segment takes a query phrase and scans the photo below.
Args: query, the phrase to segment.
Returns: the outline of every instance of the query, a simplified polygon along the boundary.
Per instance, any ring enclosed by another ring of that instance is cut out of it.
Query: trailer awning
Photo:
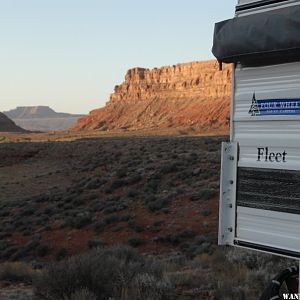
[[[243,17],[238,17],[215,24],[214,40],[212,52],[219,61],[226,63],[234,63],[238,62],[245,63],[257,63],[271,59],[279,62],[283,61],[296,60],[300,59],[300,5],[290,7],[251,15]]]

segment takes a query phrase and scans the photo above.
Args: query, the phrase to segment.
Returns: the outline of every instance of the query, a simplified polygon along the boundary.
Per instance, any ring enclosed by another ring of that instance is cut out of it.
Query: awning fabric
[[[226,63],[235,63],[239,62],[244,63],[253,63],[270,59],[281,61],[289,60],[300,59],[300,5],[284,8],[242,17],[238,17],[215,24],[214,40],[212,52],[219,61]]]

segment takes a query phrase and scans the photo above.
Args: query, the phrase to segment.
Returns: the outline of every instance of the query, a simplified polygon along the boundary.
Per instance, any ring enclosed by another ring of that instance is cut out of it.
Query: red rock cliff
[[[214,129],[224,129],[227,127],[226,120],[229,114],[229,102],[231,75],[231,70],[230,66],[224,66],[223,71],[219,71],[217,61],[207,61],[203,62],[196,62],[186,63],[151,69],[135,68],[128,71],[125,77],[125,81],[120,85],[116,86],[114,92],[104,108],[94,110],[87,116],[80,119],[74,127],[75,130],[96,129],[119,129],[117,128],[136,129],[165,128],[172,127],[192,127],[205,130]]]

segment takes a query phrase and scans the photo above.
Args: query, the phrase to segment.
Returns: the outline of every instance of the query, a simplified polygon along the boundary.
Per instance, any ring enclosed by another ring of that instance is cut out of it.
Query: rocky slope
[[[153,69],[135,68],[128,71],[122,84],[116,86],[112,95],[104,108],[94,110],[87,116],[80,119],[73,128],[76,130],[97,129],[105,130],[110,129],[117,129],[121,128],[130,130],[156,128],[170,128],[191,127],[208,131],[212,129],[227,129],[227,118],[229,114],[229,99],[230,91],[231,71],[229,66],[224,66],[223,71],[219,71],[218,64],[214,61],[207,61],[203,62],[195,62],[179,64],[172,66],[168,66]]]
[[[0,112],[0,132],[25,132],[25,130],[19,127],[11,120],[5,115],[4,114]]]
[[[80,118],[84,115],[77,115],[65,113],[58,113],[49,107],[45,106],[30,106],[28,107],[18,107],[12,110],[4,112],[5,115],[10,118],[18,125],[26,129],[34,131],[46,131],[61,130],[66,129],[72,126]]]

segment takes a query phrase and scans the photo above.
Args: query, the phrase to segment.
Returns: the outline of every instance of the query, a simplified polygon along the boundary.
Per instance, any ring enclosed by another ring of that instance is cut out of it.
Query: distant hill
[[[25,132],[25,130],[16,125],[13,121],[8,118],[7,116],[0,112],[0,132]]]
[[[14,109],[4,112],[4,114],[15,122],[19,126],[28,130],[35,131],[46,131],[63,130],[68,128],[74,125],[78,119],[85,115],[81,115],[65,113],[56,112],[48,106],[25,106],[23,107],[18,107]]]

